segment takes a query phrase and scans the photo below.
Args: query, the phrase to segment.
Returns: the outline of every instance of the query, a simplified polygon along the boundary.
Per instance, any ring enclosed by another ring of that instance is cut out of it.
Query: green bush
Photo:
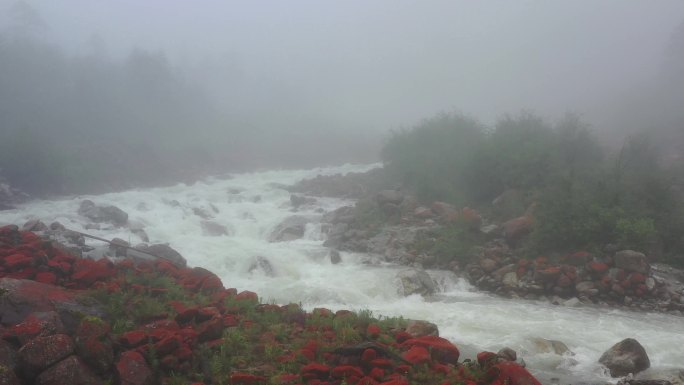
[[[453,114],[442,114],[422,122],[411,130],[394,133],[383,150],[383,157],[389,175],[424,201],[443,200],[459,206],[470,206],[496,221],[503,221],[523,214],[533,203],[535,223],[532,235],[523,244],[526,249],[539,253],[562,252],[584,249],[599,251],[609,244],[655,253],[664,252],[665,256],[684,253],[684,200],[681,192],[684,175],[682,163],[663,167],[658,150],[646,135],[632,136],[617,152],[608,151],[577,116],[569,115],[552,126],[529,112],[514,117],[505,115],[491,130],[468,118]],[[456,227],[443,230],[446,234],[435,234],[436,243],[427,245],[424,239],[422,246],[442,260],[465,254],[469,245],[477,243]],[[509,200],[493,208],[491,201],[506,191]]]

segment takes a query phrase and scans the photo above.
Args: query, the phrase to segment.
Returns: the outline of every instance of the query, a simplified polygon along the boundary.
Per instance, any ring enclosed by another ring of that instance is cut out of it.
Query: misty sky
[[[615,103],[615,98],[631,92],[657,74],[670,35],[684,19],[684,0],[484,1],[396,1],[237,1],[125,0],[28,0],[47,22],[47,38],[77,53],[97,52],[121,59],[136,47],[165,52],[170,62],[190,79],[200,81],[219,101],[219,107],[227,114],[266,124],[343,129],[383,130],[410,125],[439,111],[456,109],[490,123],[502,113],[530,109],[552,119],[568,111],[580,112],[592,121],[605,105]],[[13,1],[0,0],[0,10],[5,11]]]

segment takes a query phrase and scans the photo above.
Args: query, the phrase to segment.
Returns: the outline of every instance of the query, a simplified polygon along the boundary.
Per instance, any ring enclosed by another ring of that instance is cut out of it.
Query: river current
[[[0,211],[0,223],[22,224],[31,219],[40,219],[46,223],[58,221],[71,229],[110,239],[117,236],[134,244],[142,241],[128,229],[105,226],[98,230],[85,230],[88,220],[76,213],[82,199],[90,199],[99,204],[113,204],[129,214],[129,222],[144,228],[152,243],[168,243],[186,257],[189,265],[207,268],[220,276],[225,286],[257,292],[263,301],[280,303],[299,302],[308,310],[318,307],[372,311],[374,316],[400,316],[411,319],[425,319],[437,324],[441,335],[458,345],[464,358],[473,358],[477,351],[511,347],[526,363],[528,369],[547,384],[555,377],[562,383],[596,383],[613,382],[597,362],[603,351],[624,338],[634,337],[647,349],[653,369],[684,368],[684,318],[676,316],[584,307],[572,308],[554,306],[541,302],[504,299],[478,292],[463,279],[447,272],[429,271],[439,284],[440,294],[430,299],[401,295],[396,275],[403,267],[382,263],[368,264],[369,255],[341,253],[342,263],[335,265],[330,262],[319,222],[322,213],[353,203],[342,199],[318,198],[315,204],[300,209],[296,214],[308,216],[311,220],[302,239],[286,242],[269,242],[268,238],[275,227],[293,213],[289,193],[282,187],[317,175],[364,171],[378,165],[345,165],[338,167],[303,170],[269,171],[211,177],[191,185],[181,184],[169,187],[131,190],[122,192],[28,202],[14,210]],[[573,356],[560,356],[539,351],[530,340],[537,337],[562,341],[574,352]],[[200,209],[213,215],[212,220],[227,227],[229,235],[209,236],[203,231],[200,218],[193,209]],[[253,267],[258,256],[270,261],[272,271]]]

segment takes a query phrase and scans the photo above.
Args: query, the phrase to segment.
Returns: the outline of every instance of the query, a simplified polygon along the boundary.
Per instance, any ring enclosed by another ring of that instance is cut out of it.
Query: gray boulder
[[[400,282],[400,289],[406,297],[413,294],[428,295],[436,293],[437,286],[433,279],[429,275],[428,273],[422,270],[411,269],[400,271],[397,276]]]
[[[254,260],[250,266],[248,270],[250,273],[258,270],[262,272],[267,276],[271,277],[275,276],[274,268],[270,262],[266,257],[260,256],[256,256]]]
[[[127,224],[128,220],[128,214],[119,208],[111,205],[107,206],[99,206],[90,200],[85,200],[81,202],[77,213],[97,223],[107,222],[119,226],[123,226]]]
[[[269,238],[269,242],[278,242],[295,240],[303,237],[306,225],[309,221],[307,218],[300,216],[289,216],[274,229]]]
[[[409,334],[414,337],[431,336],[439,336],[439,332],[437,324],[422,320],[409,320],[405,330]]]
[[[186,267],[187,263],[186,259],[177,251],[169,246],[168,244],[154,244],[152,245],[140,245],[136,247],[138,249],[142,251],[161,258],[168,260],[178,266],[182,267]],[[133,250],[128,250],[128,255],[131,256],[136,256],[131,254],[137,253]],[[140,257],[147,259],[148,258],[147,254]]]
[[[229,231],[227,227],[214,221],[206,220],[202,220],[201,223],[202,230],[204,235],[211,236],[218,236],[229,235]]]
[[[614,257],[614,262],[616,267],[627,270],[627,271],[638,272],[644,274],[649,274],[650,270],[651,269],[646,257],[643,253],[631,250],[623,250],[616,253]]]
[[[631,373],[635,374],[644,370],[650,367],[650,361],[643,346],[637,341],[631,338],[627,338],[611,347],[599,358],[599,362],[608,368],[612,377],[620,377],[625,376]]]
[[[404,199],[404,195],[400,191],[396,190],[382,190],[376,195],[376,199],[377,203],[381,206],[386,204],[390,204],[397,205],[401,204]]]

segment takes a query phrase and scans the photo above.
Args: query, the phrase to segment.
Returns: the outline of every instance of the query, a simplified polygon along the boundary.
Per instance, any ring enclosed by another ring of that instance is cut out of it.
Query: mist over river
[[[87,219],[76,213],[82,199],[90,199],[99,204],[115,205],[129,214],[129,223],[143,227],[152,243],[168,243],[186,258],[189,265],[207,268],[220,276],[225,286],[257,292],[263,301],[281,303],[298,302],[309,310],[315,307],[326,307],[332,309],[372,310],[374,316],[402,316],[406,318],[428,320],[439,325],[440,335],[454,342],[462,350],[462,358],[473,358],[477,351],[511,347],[527,364],[528,369],[546,384],[555,376],[563,383],[602,383],[611,380],[596,362],[601,354],[616,342],[628,337],[635,338],[645,347],[654,369],[680,368],[684,366],[684,323],[681,317],[662,314],[626,312],[608,309],[559,307],[540,302],[503,299],[477,292],[466,281],[448,272],[429,271],[440,285],[440,294],[428,299],[417,296],[404,297],[398,289],[399,282],[395,275],[404,267],[386,264],[375,256],[342,252],[342,264],[333,265],[330,261],[329,250],[321,245],[325,239],[319,223],[322,214],[353,202],[340,199],[318,198],[315,204],[301,207],[296,213],[311,218],[303,239],[286,242],[268,242],[269,235],[280,222],[294,214],[289,193],[282,187],[316,175],[365,171],[378,165],[346,165],[338,167],[307,170],[270,171],[212,177],[190,185],[181,184],[170,187],[134,190],[93,196],[83,196],[32,202],[21,205],[16,209],[0,212],[0,223],[22,224],[30,219],[40,219],[46,223],[58,221],[71,229],[110,239],[116,236],[137,245],[142,240],[128,229],[105,226],[98,230],[86,230]],[[535,337],[558,340],[565,343],[576,355],[564,356],[539,352],[530,340]],[[205,234],[197,208],[211,214],[213,221],[225,226],[229,235],[213,236]],[[268,259],[274,271],[253,267],[257,257]],[[88,244],[96,245],[97,241],[87,240]]]

